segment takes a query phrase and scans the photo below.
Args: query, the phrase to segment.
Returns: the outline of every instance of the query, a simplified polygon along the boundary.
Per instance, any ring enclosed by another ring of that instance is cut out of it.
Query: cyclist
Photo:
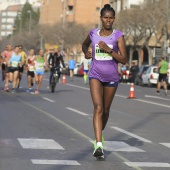
[[[57,78],[60,78],[61,73],[60,68],[61,68],[60,64],[60,60],[65,71],[66,66],[65,68],[65,66],[62,54],[60,53],[59,55],[56,50],[52,49],[50,49],[50,54],[48,60],[48,64],[50,68],[50,74],[49,83],[49,87],[51,87],[52,76],[53,76],[55,68],[56,68],[58,72],[58,76],[60,76]]]

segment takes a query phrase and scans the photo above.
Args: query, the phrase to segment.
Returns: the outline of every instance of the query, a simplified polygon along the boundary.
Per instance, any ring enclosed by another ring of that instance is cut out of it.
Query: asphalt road
[[[134,170],[163,170],[170,169],[170,91],[168,96],[165,96],[163,90],[159,96],[155,93],[157,89],[153,88],[135,86],[135,95],[137,99],[127,99],[130,89],[130,85],[124,84],[120,84],[119,86],[111,108],[109,121],[104,132],[105,142],[105,159],[101,161],[96,160],[92,155],[94,135],[92,122],[93,114],[93,107],[89,91],[89,86],[83,84],[83,77],[75,77],[72,83],[67,76],[67,83],[63,85],[62,83],[57,84],[56,92],[52,93],[46,88],[48,85],[48,74],[46,72],[39,95],[26,93],[26,77],[24,74],[21,85],[22,86],[16,94],[3,91],[4,82],[0,82],[0,170]]]

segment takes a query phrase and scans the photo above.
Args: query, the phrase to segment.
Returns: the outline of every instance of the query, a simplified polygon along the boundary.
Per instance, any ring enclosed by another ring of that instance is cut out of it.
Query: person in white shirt
[[[84,58],[82,62],[82,63],[84,67],[84,74],[83,78],[84,80],[84,84],[87,84],[88,77],[88,73],[91,60]]]

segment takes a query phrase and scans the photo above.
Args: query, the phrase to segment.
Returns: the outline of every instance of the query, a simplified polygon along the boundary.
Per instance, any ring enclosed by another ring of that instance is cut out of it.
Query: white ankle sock
[[[97,146],[102,146],[102,142],[97,142]]]

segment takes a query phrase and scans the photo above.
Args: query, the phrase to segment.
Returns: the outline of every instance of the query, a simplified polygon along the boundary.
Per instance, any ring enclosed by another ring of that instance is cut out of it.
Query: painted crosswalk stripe
[[[124,142],[120,141],[105,141],[104,144],[104,150],[111,152],[145,152],[144,150],[131,146]],[[90,140],[91,143],[93,143],[95,142]]]
[[[104,149],[107,151],[115,151],[130,152],[145,152],[144,150],[131,146],[124,142],[120,141],[105,141],[104,145]]]
[[[140,167],[150,167],[161,168],[166,167],[164,168],[169,167],[170,167],[170,164],[168,163],[164,163],[150,162],[123,162],[130,167],[135,167],[133,166]]]
[[[62,150],[66,150],[63,147],[52,139],[34,139],[32,138],[28,139],[22,138],[18,138],[18,140],[21,145],[24,149],[53,149]]]
[[[139,136],[127,131],[122,129],[118,127],[111,126],[111,128],[119,131],[133,137],[147,143],[151,143],[153,142],[149,140]]]
[[[169,148],[170,148],[170,143],[160,143],[160,144]]]
[[[46,164],[51,165],[80,165],[77,161],[71,160],[45,160],[35,159],[31,159],[31,162],[34,164],[44,164],[48,165]]]

